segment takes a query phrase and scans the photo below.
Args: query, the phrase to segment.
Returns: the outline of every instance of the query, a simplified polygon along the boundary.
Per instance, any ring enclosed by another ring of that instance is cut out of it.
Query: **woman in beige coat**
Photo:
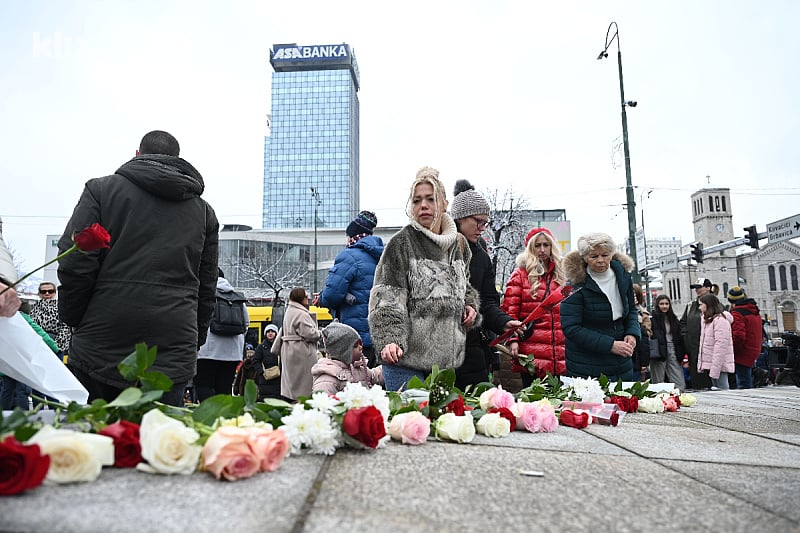
[[[310,397],[312,390],[313,381],[311,369],[317,361],[317,342],[320,336],[320,332],[308,309],[309,299],[304,288],[298,287],[291,290],[289,297],[289,302],[284,316],[280,339],[273,346],[273,353],[279,349],[281,358],[281,395],[290,400],[296,400],[301,396]]]

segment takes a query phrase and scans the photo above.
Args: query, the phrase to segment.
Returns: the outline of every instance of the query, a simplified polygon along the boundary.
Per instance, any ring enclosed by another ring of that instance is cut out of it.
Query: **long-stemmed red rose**
[[[376,407],[372,406],[349,409],[345,414],[342,423],[342,428],[343,432],[369,448],[376,448],[381,439],[386,435],[386,430],[382,414]]]
[[[0,445],[0,495],[10,495],[20,493],[28,489],[39,486],[46,476],[50,465],[50,456],[41,454],[40,448],[37,444],[23,445],[12,436],[8,436]]]
[[[9,285],[0,292],[1,295],[10,289],[16,286],[36,272],[62,259],[77,250],[84,252],[88,252],[98,250],[104,248],[109,248],[110,236],[106,229],[98,223],[95,223],[79,232],[73,234],[72,238],[73,242],[73,246],[46,263],[22,276],[15,282]]]

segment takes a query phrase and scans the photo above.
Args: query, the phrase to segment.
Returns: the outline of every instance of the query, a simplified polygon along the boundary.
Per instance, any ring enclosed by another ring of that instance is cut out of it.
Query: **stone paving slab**
[[[667,431],[654,432],[649,427],[628,427],[626,432],[616,431],[613,427],[592,425],[586,431],[607,441],[647,458],[672,459],[715,463],[719,462],[758,465],[762,464],[763,458],[753,452],[769,446],[771,465],[782,466],[792,467],[800,464],[800,447],[763,438],[745,433],[717,428],[704,429],[672,427]]]
[[[750,503],[676,471],[645,459],[630,456],[598,455],[427,442],[424,454],[409,446],[392,445],[371,456],[352,452],[338,453],[331,465],[304,530],[310,533],[340,531],[433,531],[442,532],[527,531],[559,532],[567,529],[573,531],[790,531],[796,524]],[[363,494],[355,516],[353,506],[342,506],[343,499],[356,494]],[[519,468],[541,470],[544,477],[519,476]]]
[[[80,533],[99,532],[129,532],[133,533],[231,530],[240,533],[252,531],[290,531],[293,526],[325,458],[321,456],[298,456],[284,461],[277,471],[234,482],[223,482],[206,473],[197,473],[190,476],[176,475],[170,476],[145,474],[128,469],[105,468],[95,482],[53,486],[42,486],[21,495],[0,498],[0,531],[14,531]]]
[[[695,462],[658,460],[657,462],[728,494],[744,499],[766,511],[773,517],[780,517],[800,524],[800,507],[797,500],[797,493],[800,488],[800,465],[796,468],[787,468],[724,464],[714,464]],[[755,527],[771,525],[772,517],[763,524],[757,524],[757,518],[753,517],[747,520],[748,525]]]

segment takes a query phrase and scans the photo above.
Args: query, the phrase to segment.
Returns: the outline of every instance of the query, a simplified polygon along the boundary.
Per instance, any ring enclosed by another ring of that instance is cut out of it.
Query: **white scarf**
[[[611,306],[612,312],[612,319],[616,320],[620,318],[624,315],[624,310],[617,283],[616,275],[610,266],[605,272],[601,273],[596,272],[587,266],[587,274],[591,276],[596,282],[601,290],[607,297]]]
[[[441,234],[437,234],[424,227],[414,220],[409,221],[411,226],[425,235],[441,248],[442,250],[447,251],[456,243],[458,234],[457,228],[455,223],[449,214],[444,213],[442,217],[442,229]]]

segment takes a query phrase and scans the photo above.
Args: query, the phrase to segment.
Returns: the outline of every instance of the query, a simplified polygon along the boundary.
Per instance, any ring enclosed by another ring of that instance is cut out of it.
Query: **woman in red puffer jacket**
[[[554,290],[566,282],[558,246],[550,231],[545,228],[534,228],[527,234],[525,250],[518,256],[516,262],[518,266],[508,281],[501,309],[513,318],[522,321]],[[525,388],[532,383],[533,377],[526,367],[519,364],[518,354],[533,355],[537,378],[543,378],[549,373],[560,376],[566,372],[565,355],[565,338],[561,328],[559,306],[556,306],[529,325],[524,335],[519,338],[513,338],[508,341],[508,347],[512,357],[512,370],[520,373]]]

